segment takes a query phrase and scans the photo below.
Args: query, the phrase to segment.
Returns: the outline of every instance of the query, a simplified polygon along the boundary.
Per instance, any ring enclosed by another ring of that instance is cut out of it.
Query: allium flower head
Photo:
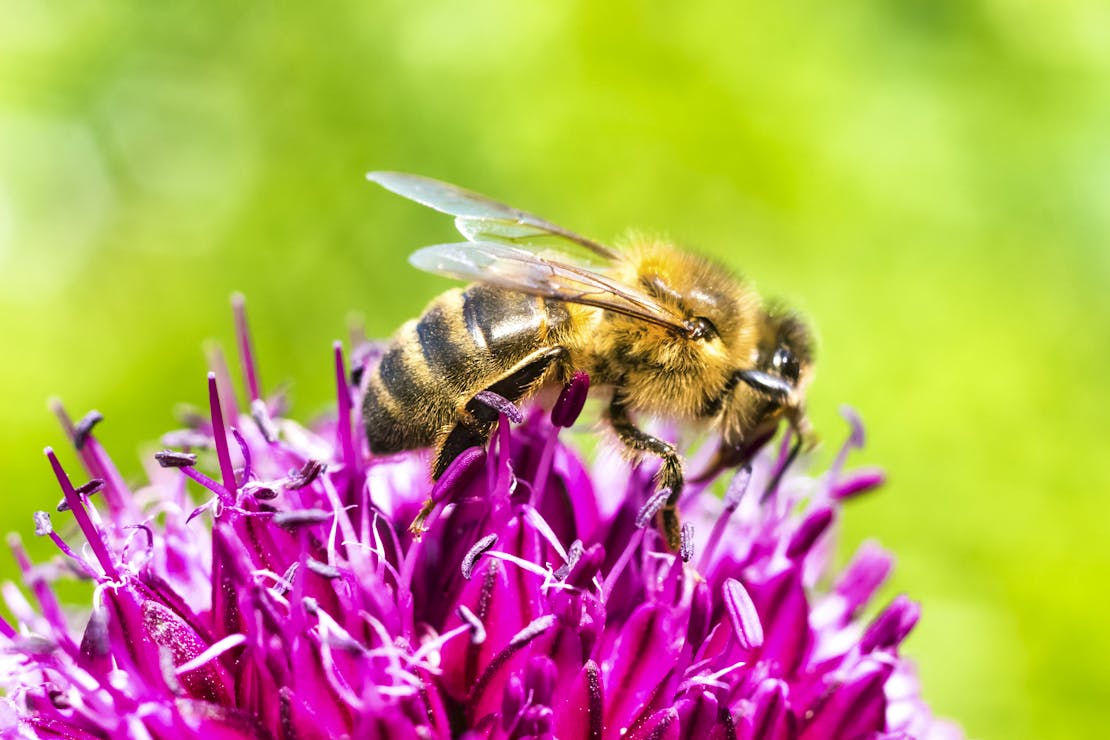
[[[95,413],[74,424],[61,414],[83,469],[66,471],[53,451],[45,451],[62,491],[61,536],[44,511],[35,516],[35,534],[52,538],[61,552],[54,562],[34,566],[15,537],[11,542],[26,589],[7,583],[2,592],[14,620],[1,620],[0,725],[4,737],[77,738],[613,738],[852,738],[961,737],[957,728],[934,721],[918,695],[916,677],[898,647],[919,618],[919,605],[900,595],[867,622],[859,617],[891,570],[890,555],[867,543],[826,588],[831,532],[846,500],[881,483],[879,473],[845,470],[845,454],[863,440],[854,417],[851,437],[830,469],[815,478],[780,469],[786,447],[762,453],[730,481],[724,499],[695,485],[683,501],[683,547],[669,553],[652,523],[659,505],[649,465],[634,467],[602,455],[593,472],[560,436],[581,411],[588,380],[579,375],[549,413],[488,398],[503,414],[488,450],[470,449],[431,485],[426,451],[371,459],[357,418],[359,379],[373,352],[360,344],[350,373],[338,343],[334,352],[338,415],[307,428],[283,416],[281,399],[262,396],[240,302],[236,307],[248,405],[237,407],[224,368],[208,376],[209,411],[163,439],[167,448],[150,459],[150,484],[131,490],[94,435]],[[62,608],[51,586],[62,575],[92,583],[92,605],[74,614]],[[429,495],[436,503],[424,535],[415,541],[406,528]]]

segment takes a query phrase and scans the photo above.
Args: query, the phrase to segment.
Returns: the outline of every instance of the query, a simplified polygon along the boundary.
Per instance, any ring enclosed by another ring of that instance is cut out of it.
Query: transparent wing
[[[476,281],[499,287],[567,302],[592,306],[616,312],[682,332],[689,330],[682,317],[643,292],[583,267],[561,262],[524,249],[491,242],[465,242],[424,247],[410,255],[410,263],[422,270],[467,281]]]
[[[594,241],[573,233],[534,215],[518,210],[474,192],[438,180],[405,173],[379,171],[368,173],[367,178],[404,197],[441,212],[455,216],[456,227],[469,242],[489,241],[514,245],[526,249],[547,249],[589,262],[610,262],[620,259],[619,253]]]

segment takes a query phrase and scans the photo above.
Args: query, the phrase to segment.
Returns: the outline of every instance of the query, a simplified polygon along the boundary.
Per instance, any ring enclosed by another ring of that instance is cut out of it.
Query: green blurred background
[[[386,335],[447,283],[408,268],[404,257],[415,246],[454,238],[449,220],[388,195],[362,179],[366,169],[391,168],[428,174],[478,189],[605,240],[635,225],[723,257],[812,316],[822,340],[812,414],[827,440],[841,438],[838,404],[852,403],[869,423],[869,448],[859,459],[889,470],[890,487],[849,507],[843,547],[873,536],[900,554],[893,588],[923,601],[925,616],[906,647],[920,664],[927,700],[975,736],[1009,738],[1088,737],[1104,726],[1110,678],[1105,589],[1110,572],[1105,369],[1110,357],[1110,5],[1092,0],[1023,3],[1016,0],[891,0],[763,3],[505,2],[231,4],[4,0],[0,34],[0,384],[3,527],[31,531],[31,512],[59,498],[40,449],[65,442],[44,402],[59,394],[75,416],[97,407],[109,419],[97,432],[130,477],[139,477],[138,449],[174,425],[174,404],[204,400],[204,339],[231,340],[229,293],[246,292],[266,387],[292,379],[296,416],[324,411],[333,395],[329,347],[358,312],[372,335]]]

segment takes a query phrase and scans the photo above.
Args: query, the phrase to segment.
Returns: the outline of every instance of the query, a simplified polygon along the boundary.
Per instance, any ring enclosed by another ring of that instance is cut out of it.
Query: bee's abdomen
[[[568,320],[566,307],[540,298],[475,284],[464,290],[452,290],[436,298],[419,319],[402,325],[370,378],[362,410],[372,452],[382,454],[432,445],[441,431],[455,421],[459,410],[477,393],[492,384],[532,352],[550,343],[550,331]]]

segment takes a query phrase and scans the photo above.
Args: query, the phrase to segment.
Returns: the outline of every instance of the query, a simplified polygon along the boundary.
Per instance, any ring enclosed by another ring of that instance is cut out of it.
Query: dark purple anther
[[[566,563],[554,571],[553,576],[558,580],[565,580],[584,552],[584,547],[581,540],[575,540],[567,550]]]
[[[259,486],[257,487],[253,487],[248,491],[256,500],[263,501],[268,501],[276,499],[279,495],[277,491],[270,487],[264,486]]]
[[[307,460],[300,470],[292,473],[287,477],[285,486],[287,490],[299,490],[313,483],[326,468],[326,463],[316,460]]]
[[[554,426],[565,428],[572,426],[580,414],[588,395],[590,380],[588,373],[577,371],[563,388],[551,412],[551,420]]]
[[[313,558],[306,559],[306,565],[309,571],[321,577],[328,579],[333,579],[340,578],[342,574],[340,570],[330,565],[321,562]]]
[[[88,498],[103,489],[105,485],[104,479],[94,478],[75,489],[75,493],[82,498]],[[69,505],[63,498],[57,505],[57,511],[62,512],[69,511]]]
[[[473,570],[477,561],[481,556],[495,545],[498,539],[498,535],[494,534],[490,534],[483,537],[476,542],[467,552],[464,556],[461,563],[461,571],[464,578],[469,580],[473,574]]]
[[[92,410],[79,420],[74,428],[73,441],[74,446],[78,451],[82,450],[91,434],[94,427],[104,419],[103,415],[98,411]]]
[[[474,399],[503,415],[512,423],[521,423],[524,418],[523,414],[519,407],[507,399],[500,395],[491,391],[483,390],[475,395]]]
[[[272,522],[283,529],[293,530],[302,527],[315,525],[330,521],[333,516],[332,512],[321,509],[298,510],[278,512],[273,515]]]
[[[165,450],[155,453],[154,457],[161,467],[166,468],[178,468],[193,467],[197,461],[197,455],[190,453],[186,453],[169,450]]]

